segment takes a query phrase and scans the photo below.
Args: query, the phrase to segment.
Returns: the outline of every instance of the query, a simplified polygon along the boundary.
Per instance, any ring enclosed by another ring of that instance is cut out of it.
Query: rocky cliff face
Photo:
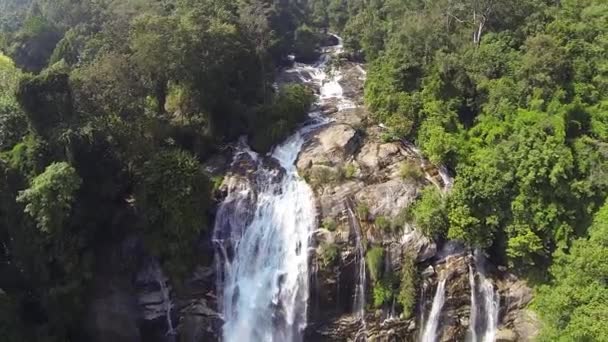
[[[470,251],[450,244],[439,247],[400,218],[404,211],[417,197],[424,186],[434,185],[448,192],[451,181],[435,167],[422,158],[413,146],[405,142],[383,142],[382,128],[368,124],[368,114],[363,107],[342,109],[329,106],[323,109],[325,114],[332,118],[332,122],[312,133],[297,161],[298,172],[306,177],[315,190],[318,207],[320,228],[314,235],[316,248],[313,260],[316,271],[312,280],[310,323],[307,335],[309,341],[414,341],[419,339],[430,309],[440,275],[447,276],[445,302],[440,314],[440,326],[437,333],[438,341],[463,341],[470,338],[471,294],[469,271],[473,262]],[[349,218],[349,209],[354,209],[361,231],[366,251],[378,246],[384,250],[384,267],[387,272],[399,274],[405,255],[414,255],[419,275],[416,287],[418,298],[413,315],[402,313],[396,304],[372,308],[374,282],[366,283],[366,302],[365,319],[357,317],[354,306],[357,282],[360,277],[356,262],[356,235]],[[537,329],[537,321],[532,313],[524,309],[531,299],[531,291],[525,284],[509,273],[491,267],[490,275],[495,287],[500,293],[500,315],[496,339],[500,341],[528,341]],[[341,65],[342,81],[343,92],[360,103],[365,74],[361,66],[346,62]],[[424,179],[404,179],[400,171],[404,163],[418,166]]]

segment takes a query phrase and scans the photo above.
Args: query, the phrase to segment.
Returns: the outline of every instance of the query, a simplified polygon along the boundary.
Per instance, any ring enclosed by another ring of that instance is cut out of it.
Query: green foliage
[[[557,252],[551,271],[553,280],[550,284],[541,286],[538,290],[538,295],[534,301],[533,306],[541,315],[545,323],[539,341],[599,341],[608,336],[608,329],[604,323],[608,313],[608,289],[604,280],[608,277],[608,267],[606,263],[608,256],[608,204],[605,204],[596,214],[592,225],[589,229],[589,237],[583,237],[574,241],[568,253]]]
[[[340,252],[338,248],[335,244],[323,243],[321,246],[320,259],[321,265],[324,269],[334,266],[338,259]]]
[[[252,129],[249,136],[252,147],[259,152],[267,152],[274,145],[287,137],[299,123],[305,119],[312,103],[314,97],[311,91],[307,87],[300,85],[288,85],[281,88],[278,94],[276,95],[271,104],[265,105],[259,108],[256,121],[251,125]]]
[[[21,73],[15,66],[10,58],[0,53],[0,151],[11,147],[19,141],[22,136],[27,132],[27,122],[19,107],[14,94],[16,90]]]
[[[371,278],[374,283],[381,279],[383,275],[384,258],[385,254],[383,247],[379,246],[375,246],[368,250],[365,257],[368,270]]]
[[[426,236],[437,239],[445,237],[447,233],[449,225],[447,216],[446,199],[438,188],[432,185],[430,185],[423,189],[421,196],[411,207],[409,216],[416,227]]]
[[[42,136],[48,136],[56,134],[55,129],[59,128],[70,122],[73,117],[73,107],[71,89],[69,83],[69,75],[61,71],[50,70],[38,76],[23,76],[19,83],[17,91],[17,99],[22,108],[27,116],[29,123],[36,133]]]
[[[210,222],[211,185],[200,163],[219,147],[247,133],[258,148],[266,150],[289,135],[306,116],[313,99],[312,91],[301,87],[286,87],[275,95],[272,90],[277,63],[293,51],[297,28],[305,25],[305,4],[289,1],[238,1],[213,0],[147,1],[4,0],[0,2],[0,48],[6,55],[0,55],[0,261],[0,332],[4,339],[15,341],[73,341],[88,336],[86,319],[90,295],[101,290],[92,277],[105,277],[110,269],[113,287],[132,277],[139,260],[125,260],[117,247],[128,237],[143,238],[145,253],[155,254],[170,274],[173,288],[180,293],[182,281],[195,263],[208,263],[206,256],[197,254],[196,242]],[[297,32],[301,49],[310,48],[316,28]]]
[[[400,165],[399,174],[402,179],[416,184],[423,182],[425,178],[423,171],[419,165],[413,161],[409,160],[404,162]]]
[[[50,164],[44,172],[34,178],[29,188],[21,192],[16,200],[25,204],[24,212],[30,215],[36,222],[41,231],[52,234],[58,234],[64,227],[64,223],[70,213],[73,201],[75,200],[75,195],[82,182],[75,169],[65,162]]]
[[[386,279],[382,279],[374,283],[373,288],[373,306],[380,309],[384,305],[390,304],[394,296],[392,287],[392,283]]]
[[[414,314],[414,310],[417,299],[417,289],[418,275],[415,261],[415,257],[409,254],[405,254],[401,270],[401,278],[399,292],[397,298],[398,303],[402,306],[404,315],[406,318],[410,317]]]
[[[322,224],[322,228],[327,230],[333,232],[337,229],[337,224],[334,219],[330,217],[327,217],[323,219]]]
[[[364,203],[358,203],[356,209],[357,214],[361,220],[365,221],[368,220],[370,213],[369,207]]]
[[[31,16],[24,22],[23,26],[14,36],[9,47],[9,54],[18,65],[28,71],[34,72],[38,72],[46,66],[57,43],[61,38],[61,34],[57,28],[45,18],[41,16]]]
[[[392,222],[387,217],[383,216],[376,216],[374,222],[375,225],[380,229],[386,232],[390,232],[392,229]]]
[[[311,28],[305,25],[299,27],[295,32],[295,39],[294,48],[296,57],[299,61],[306,62],[312,62],[319,56],[319,52],[317,50],[319,44],[320,38],[319,34],[317,33]]]
[[[354,178],[357,171],[356,166],[353,164],[355,163],[349,163],[345,165],[343,169],[343,174],[345,179],[349,180]]]
[[[151,249],[160,256],[170,259],[182,267],[171,270],[178,273],[187,271],[187,257],[192,249],[191,245],[205,225],[204,219],[209,203],[209,183],[198,162],[190,153],[180,150],[166,150],[158,153],[150,160],[144,164],[141,180],[138,185],[136,200],[137,206],[144,212],[146,237]]]
[[[584,234],[592,213],[608,194],[600,169],[606,165],[605,143],[605,97],[599,89],[606,89],[605,64],[606,45],[599,37],[605,37],[607,13],[602,1],[592,0],[585,2],[566,1],[558,4],[527,1],[478,2],[464,1],[455,6],[443,0],[431,7],[415,2],[379,2],[368,4],[358,1],[343,7],[349,15],[343,33],[348,47],[362,52],[370,63],[365,88],[365,100],[375,120],[388,126],[387,136],[393,139],[408,138],[414,141],[433,164],[445,164],[456,171],[455,185],[447,200],[427,192],[409,214],[430,236],[458,239],[477,246],[498,248],[501,258],[520,271],[546,267],[556,249],[566,249],[576,236]],[[479,7],[488,9],[488,17],[471,16]]]

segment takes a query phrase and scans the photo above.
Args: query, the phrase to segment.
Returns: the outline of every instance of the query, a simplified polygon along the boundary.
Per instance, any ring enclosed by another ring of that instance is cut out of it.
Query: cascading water
[[[253,153],[246,147],[242,147],[242,153],[248,153],[255,164],[254,181],[243,188],[234,187],[219,207],[214,232],[214,241],[217,247],[219,305],[224,317],[223,340],[229,342],[294,342],[301,341],[306,322],[309,287],[309,238],[316,226],[316,210],[312,190],[298,174],[294,164],[303,145],[306,133],[326,122],[317,118],[313,123],[302,128],[283,143],[276,147],[270,157],[279,163],[280,168]],[[316,66],[297,65],[291,71],[297,73],[300,80],[317,84],[321,90],[320,99],[341,98],[342,91],[335,77],[329,80],[324,70],[328,58],[326,54]],[[239,205],[248,205],[253,209],[241,214]],[[341,51],[339,45],[329,52]]]
[[[470,330],[469,328],[470,336],[470,342],[477,342],[476,324],[477,320],[477,311],[476,288],[475,275],[471,265],[468,266],[469,274],[470,298],[471,311],[470,318]]]
[[[497,330],[500,305],[500,296],[494,288],[493,282],[484,275],[483,254],[479,251],[475,251],[474,255],[475,265],[475,269],[469,264],[469,279],[471,290],[471,299],[470,338],[472,342],[494,342]]]
[[[171,316],[173,311],[174,305],[171,299],[171,288],[168,282],[168,279],[163,272],[161,267],[156,259],[151,258],[146,261],[145,265],[136,276],[136,283],[141,285],[144,288],[138,296],[139,303],[143,308],[143,315],[145,320],[153,320],[163,317],[166,321],[167,335],[171,340],[176,333]],[[157,289],[154,285],[158,285]]]
[[[445,301],[445,287],[447,278],[445,275],[439,282],[434,297],[430,313],[425,325],[421,339],[421,342],[433,342],[437,341],[437,330],[439,326],[439,321],[441,314],[442,309]]]
[[[346,204],[347,212],[349,220],[349,224],[355,235],[356,251],[356,261],[358,276],[355,291],[353,310],[361,321],[365,323],[365,306],[366,272],[365,257],[364,255],[365,251],[363,247],[361,235],[361,229],[359,223],[359,221],[354,212],[351,201],[347,201]]]

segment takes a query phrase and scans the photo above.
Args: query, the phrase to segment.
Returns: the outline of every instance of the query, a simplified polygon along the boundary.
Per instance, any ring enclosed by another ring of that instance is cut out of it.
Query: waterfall
[[[477,316],[476,288],[475,275],[473,269],[471,265],[468,266],[469,274],[470,298],[471,311],[470,318],[470,330],[469,328],[470,334],[471,342],[476,342],[477,340],[476,328]]]
[[[169,279],[165,276],[159,263],[155,258],[148,258],[145,263],[144,267],[140,270],[136,276],[136,283],[143,289],[138,295],[138,301],[143,309],[143,316],[145,320],[153,320],[161,318],[165,319],[167,326],[167,330],[166,335],[173,338],[176,333],[171,316],[174,305],[171,299],[171,288],[168,284]],[[155,285],[159,286],[156,289]]]
[[[309,132],[328,121],[311,114],[311,123],[303,127],[281,144],[275,147],[271,155],[266,157],[257,156],[245,146],[240,146],[240,153],[235,154],[235,160],[246,153],[255,164],[255,171],[248,174],[255,179],[243,188],[230,188],[228,195],[219,207],[214,230],[218,276],[217,280],[219,304],[224,319],[223,340],[227,342],[301,342],[306,323],[309,289],[309,239],[316,226],[316,209],[312,190],[298,174],[294,164]],[[321,89],[320,102],[330,98],[341,100],[342,90],[335,78],[328,78],[324,71],[325,65],[329,59],[327,53],[316,66],[298,64],[288,72],[296,73],[301,81],[318,85]],[[341,46],[332,48],[329,52],[339,51]],[[269,157],[280,164],[267,161]]]
[[[444,303],[445,299],[445,285],[448,277],[443,277],[439,282],[433,301],[430,314],[425,325],[423,334],[420,342],[433,342],[437,341],[437,330],[439,325],[439,321]]]
[[[347,201],[346,205],[350,226],[355,235],[356,251],[356,258],[357,272],[358,274],[354,300],[353,311],[356,312],[358,318],[364,323],[365,321],[365,305],[366,301],[365,297],[366,281],[365,250],[362,243],[361,230],[358,219],[353,210],[351,201]]]
[[[471,290],[471,309],[470,328],[469,330],[472,342],[494,342],[498,324],[498,318],[500,306],[500,297],[498,293],[495,289],[492,281],[484,275],[483,254],[479,251],[475,251],[474,255],[475,265],[475,270],[469,264],[469,279]]]

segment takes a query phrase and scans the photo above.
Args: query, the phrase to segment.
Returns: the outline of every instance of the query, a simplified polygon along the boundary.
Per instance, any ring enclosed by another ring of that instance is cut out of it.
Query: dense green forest
[[[459,240],[488,250],[495,259],[540,286],[534,306],[546,321],[541,341],[602,341],[608,334],[605,323],[608,319],[608,244],[603,236],[607,226],[608,158],[608,3],[603,0],[519,0],[403,1],[393,0],[359,1],[317,0],[312,5],[313,21],[342,34],[352,56],[368,63],[368,77],[365,89],[365,101],[375,120],[388,126],[387,140],[407,138],[415,142],[432,162],[447,164],[456,175],[454,187],[449,196],[434,195],[429,189],[414,207],[410,216],[430,236]]]
[[[275,71],[292,51],[304,61],[315,60],[320,32],[328,29],[343,36],[348,58],[366,63],[365,102],[374,120],[387,126],[384,140],[412,140],[434,164],[446,164],[455,176],[454,189],[446,196],[426,190],[409,215],[425,233],[438,239],[456,239],[487,250],[496,262],[505,265],[537,286],[537,295],[533,305],[545,322],[542,341],[604,341],[608,332],[608,219],[608,3],[604,0],[181,0],[0,0],[0,279],[0,336],[7,341],[84,341],[81,321],[87,292],[98,267],[101,249],[135,233],[144,237],[146,247],[164,263],[174,279],[181,279],[202,256],[193,255],[199,234],[207,229],[213,183],[200,165],[220,147],[246,134],[254,150],[265,151],[289,134],[304,117],[313,98],[309,90],[299,85],[273,89]]]
[[[312,98],[310,91],[300,86],[288,86],[275,92],[272,87],[274,71],[294,49],[314,59],[317,34],[305,25],[306,6],[288,1],[154,0],[30,0],[1,0],[0,5],[0,123],[0,335],[3,341],[83,341],[82,318],[86,305],[86,295],[100,265],[100,250],[134,233],[143,237],[147,248],[164,263],[174,279],[181,279],[202,256],[193,255],[200,232],[207,229],[213,182],[202,170],[201,163],[221,145],[245,133],[258,151],[264,151],[291,132],[308,111]],[[127,261],[124,268],[136,267]]]

